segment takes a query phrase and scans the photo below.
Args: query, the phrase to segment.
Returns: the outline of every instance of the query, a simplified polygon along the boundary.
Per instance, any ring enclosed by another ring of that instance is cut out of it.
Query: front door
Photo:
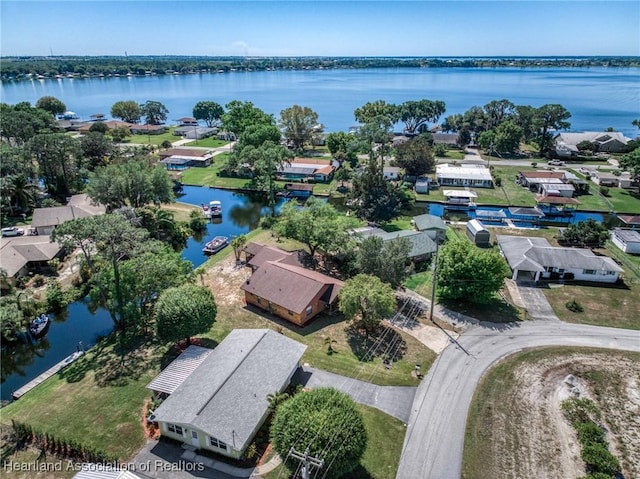
[[[200,447],[199,439],[197,431],[193,431],[192,429],[191,433],[191,437],[192,445],[198,447]]]

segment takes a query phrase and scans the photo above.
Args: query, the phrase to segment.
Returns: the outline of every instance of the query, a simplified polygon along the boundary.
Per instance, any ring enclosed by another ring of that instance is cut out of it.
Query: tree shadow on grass
[[[87,354],[62,370],[59,375],[68,382],[77,382],[83,379],[88,372],[93,372],[96,383],[99,387],[111,386],[122,387],[138,379],[157,363],[151,357],[155,355],[155,345],[145,338],[132,338],[122,345],[115,333],[100,341],[86,353]]]
[[[369,471],[360,463],[353,471],[346,475],[342,476],[345,479],[373,479],[373,477]]]
[[[405,340],[397,331],[390,327],[385,325],[381,325],[371,334],[367,335],[364,331],[353,326],[349,326],[345,330],[347,337],[347,341],[356,357],[361,361],[370,361],[376,358],[381,358],[386,361],[395,362],[403,358],[407,350],[407,345]]]
[[[190,345],[198,346],[210,349],[215,349],[219,343],[213,339],[207,338],[191,338],[189,345],[186,344],[186,341],[181,341],[175,344],[164,353],[160,359],[160,369],[163,370],[182,353]]]
[[[440,300],[440,304],[446,308],[459,313],[466,315],[484,322],[503,324],[514,323],[521,321],[523,312],[512,304],[497,298],[495,298],[485,304],[480,304],[463,301],[444,300]]]
[[[252,305],[246,304],[245,309],[263,318],[274,325],[276,330],[283,329],[287,329],[293,333],[305,336],[312,334],[328,326],[346,321],[341,314],[330,314],[322,313],[315,317],[308,323],[302,327]]]

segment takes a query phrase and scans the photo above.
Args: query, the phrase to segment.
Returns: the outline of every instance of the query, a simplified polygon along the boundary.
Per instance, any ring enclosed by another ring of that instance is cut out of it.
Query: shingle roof
[[[8,277],[13,277],[25,266],[30,262],[35,261],[48,261],[54,258],[60,252],[61,247],[58,243],[50,242],[50,237],[46,235],[38,236],[25,236],[6,238],[0,239],[0,265],[7,273]]]
[[[612,235],[616,237],[625,243],[640,243],[640,232],[633,230],[617,229],[617,228],[612,231]]]
[[[190,425],[228,444],[236,450],[243,450],[251,439],[256,428],[266,415],[268,404],[267,395],[281,390],[286,384],[307,346],[274,331],[265,329],[234,329],[161,405],[154,413],[158,421]]]
[[[504,235],[497,235],[498,243],[510,266],[513,270],[517,269],[529,271],[544,271],[544,267],[555,267],[569,269],[591,269],[601,271],[607,271],[624,272],[611,258],[604,256],[597,256],[590,249],[578,248],[552,247],[545,238],[508,236]]]
[[[329,286],[329,297],[327,302],[332,303],[344,283],[341,281],[318,272],[309,270],[305,268],[273,261],[267,261],[260,266],[246,282],[240,288],[296,313],[301,314],[311,302]]]
[[[194,345],[191,345],[183,352],[146,386],[150,390],[168,394],[172,394],[184,381],[208,356],[213,351],[210,349]]]
[[[409,258],[412,258],[434,253],[436,251],[437,247],[436,243],[428,236],[428,232],[422,231],[400,230],[402,231],[377,233],[373,235],[379,237],[385,242],[400,238],[405,238],[409,240],[412,248],[409,254]]]
[[[254,257],[247,263],[256,268],[261,266],[268,261],[277,261],[295,265],[302,266],[298,259],[298,252],[289,252],[270,246],[261,245],[261,247],[253,250]]]
[[[584,141],[599,143],[605,143],[612,140],[620,141],[621,143],[626,144],[629,140],[620,132],[562,132],[556,138],[556,143],[561,143],[567,145],[577,145]]]
[[[640,215],[618,215],[618,219],[627,225],[640,225]]]
[[[38,227],[55,226],[74,219],[104,214],[106,211],[106,206],[92,204],[90,198],[85,194],[72,196],[67,206],[43,208],[38,208],[34,209],[31,225],[33,227]]]
[[[447,227],[442,218],[438,216],[427,214],[415,216],[412,218],[417,229],[421,231],[428,230],[441,230],[445,231]]]

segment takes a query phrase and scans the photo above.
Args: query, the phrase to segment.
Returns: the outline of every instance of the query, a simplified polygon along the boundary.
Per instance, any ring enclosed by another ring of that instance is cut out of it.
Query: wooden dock
[[[16,400],[38,385],[58,372],[76,360],[84,354],[84,351],[79,351],[73,353],[38,376],[16,391],[12,393],[13,400]]]

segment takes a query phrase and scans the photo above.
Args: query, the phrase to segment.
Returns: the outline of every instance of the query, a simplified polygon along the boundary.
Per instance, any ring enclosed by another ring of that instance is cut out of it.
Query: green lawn
[[[342,479],[394,479],[398,468],[406,427],[402,422],[376,409],[362,405],[358,405],[358,409],[362,415],[367,433],[367,447],[359,466],[350,474]],[[280,466],[265,476],[265,479],[277,479],[283,477],[289,477],[295,470],[297,461],[289,461],[285,466]]]
[[[226,160],[228,153],[223,153],[214,157],[214,161],[212,165],[203,168],[195,167],[188,169],[181,173],[180,181],[185,184],[192,185],[208,186],[226,188],[235,188],[239,189],[246,188],[249,180],[245,178],[238,178],[219,176],[218,175]]]
[[[231,142],[224,140],[219,140],[214,136],[203,139],[200,139],[191,141],[185,144],[185,146],[202,147],[215,148],[219,148],[223,146],[227,145]]]
[[[153,134],[149,135],[145,134],[140,134],[132,135],[126,138],[122,143],[131,144],[142,144],[161,145],[164,141],[168,141],[172,143],[181,139],[182,137],[172,134],[176,127],[169,127],[168,132],[161,134]]]
[[[122,359],[114,350],[114,340],[112,336],[90,349],[85,356],[15,401],[0,410],[0,423],[9,425],[13,419],[30,424],[36,429],[60,438],[71,439],[101,450],[122,460],[128,460],[144,443],[144,431],[142,425],[142,412],[145,399],[150,397],[150,393],[145,387],[159,371],[160,360],[167,348],[144,344],[131,348]]]

